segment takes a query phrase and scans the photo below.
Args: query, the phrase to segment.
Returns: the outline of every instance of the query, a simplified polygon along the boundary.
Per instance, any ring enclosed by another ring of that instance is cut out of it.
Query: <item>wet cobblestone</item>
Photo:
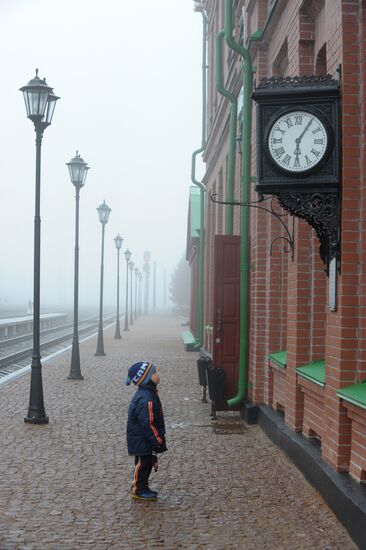
[[[196,353],[185,353],[180,339],[181,319],[167,317],[140,318],[120,340],[113,340],[114,328],[109,328],[104,337],[106,357],[94,357],[96,340],[85,341],[81,346],[81,362],[84,381],[67,381],[70,368],[70,353],[63,354],[43,366],[43,380],[46,411],[50,418],[49,426],[24,425],[23,419],[27,411],[29,390],[29,375],[20,379],[0,390],[1,431],[0,440],[0,550],[52,550],[187,549],[339,549],[346,550],[356,548],[347,533],[321,498],[279,449],[275,448],[258,426],[247,426],[238,419],[238,413],[220,413],[217,422],[210,421],[209,404],[201,403],[201,391],[197,381]],[[160,395],[164,406],[169,452],[161,457],[159,471],[152,474],[151,485],[159,491],[159,501],[147,503],[130,500],[129,494],[133,465],[125,447],[125,426],[128,403],[134,390],[123,385],[126,371],[131,362],[147,358],[158,364],[161,376]]]

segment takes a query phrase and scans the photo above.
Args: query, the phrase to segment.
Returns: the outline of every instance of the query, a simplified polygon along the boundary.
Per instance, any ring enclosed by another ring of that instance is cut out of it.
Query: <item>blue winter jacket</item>
[[[139,386],[129,406],[128,412],[127,431],[127,439],[128,453],[131,455],[148,455],[154,452],[161,453],[167,450],[165,440],[165,426],[163,412],[161,403],[155,387],[150,384],[144,384]]]

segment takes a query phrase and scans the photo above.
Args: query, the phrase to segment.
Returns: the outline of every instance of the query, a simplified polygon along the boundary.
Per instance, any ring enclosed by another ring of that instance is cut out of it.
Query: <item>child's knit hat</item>
[[[128,371],[128,375],[126,379],[126,385],[130,385],[131,381],[136,385],[140,385],[148,383],[153,373],[156,369],[156,366],[152,363],[146,361],[144,362],[139,362],[135,363],[130,367]]]

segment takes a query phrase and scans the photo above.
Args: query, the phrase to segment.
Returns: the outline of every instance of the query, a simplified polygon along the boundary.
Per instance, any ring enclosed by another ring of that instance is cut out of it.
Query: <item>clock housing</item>
[[[337,189],[340,181],[339,157],[339,83],[328,75],[323,77],[300,77],[263,79],[251,95],[257,104],[257,191],[273,194],[280,189],[296,189],[300,190],[319,189]]]

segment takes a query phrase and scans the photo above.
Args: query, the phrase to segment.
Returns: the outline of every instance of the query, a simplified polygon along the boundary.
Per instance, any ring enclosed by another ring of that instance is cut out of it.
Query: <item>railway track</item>
[[[6,340],[0,341],[0,387],[16,377],[17,372],[20,375],[28,372],[30,365],[33,349],[28,343],[32,340],[32,334],[28,334]],[[73,323],[63,325],[42,331],[40,349],[44,360],[51,355],[65,351],[71,346],[73,334]],[[79,327],[79,336],[84,337],[93,335],[97,329],[100,321],[96,318],[80,322]],[[105,315],[103,322],[105,327],[115,321],[115,316]],[[51,338],[46,338],[52,334],[58,336]]]

